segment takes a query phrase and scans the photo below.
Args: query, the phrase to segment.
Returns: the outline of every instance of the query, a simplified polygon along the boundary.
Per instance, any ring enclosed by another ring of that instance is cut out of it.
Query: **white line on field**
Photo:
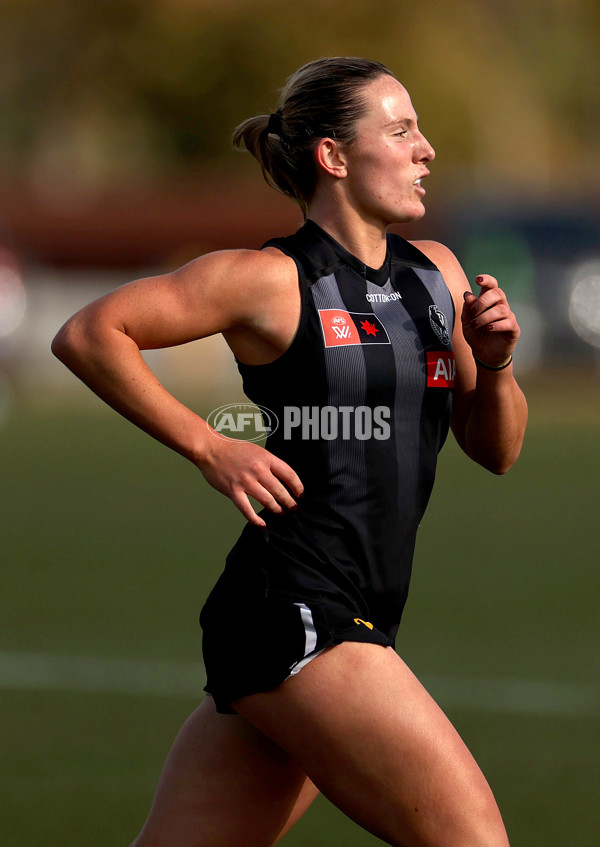
[[[165,661],[48,654],[0,652],[0,688],[15,689],[109,693],[201,697],[205,677],[202,664]]]
[[[90,657],[31,653],[0,652],[0,689],[11,690],[66,691],[181,697],[200,699],[205,678],[202,663]],[[600,688],[589,685],[537,681],[522,679],[481,678],[429,675],[422,679],[427,688],[444,708],[470,712],[511,713],[565,717],[600,717]]]

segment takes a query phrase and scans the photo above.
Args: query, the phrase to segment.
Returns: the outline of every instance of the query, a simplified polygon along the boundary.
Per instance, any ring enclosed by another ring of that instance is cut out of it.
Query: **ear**
[[[348,172],[347,165],[347,160],[342,146],[337,140],[326,137],[320,139],[317,144],[314,151],[317,164],[327,173],[336,178],[342,178],[346,177]]]

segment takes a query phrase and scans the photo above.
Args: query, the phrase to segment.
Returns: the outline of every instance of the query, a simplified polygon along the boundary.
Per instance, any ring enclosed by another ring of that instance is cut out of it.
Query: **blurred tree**
[[[436,174],[463,181],[486,182],[493,173],[498,182],[537,189],[590,187],[590,175],[598,173],[599,74],[600,6],[596,0],[455,0],[430,0],[420,4],[399,0],[309,0],[297,5],[266,0],[104,0],[54,0],[3,0],[0,12],[0,172],[16,174],[52,191],[52,185],[94,187],[110,183],[166,176],[230,156],[228,140],[235,124],[250,114],[272,109],[277,100],[276,88],[297,66],[319,55],[351,54],[372,56],[386,62],[408,86],[432,142],[443,152],[436,164]]]

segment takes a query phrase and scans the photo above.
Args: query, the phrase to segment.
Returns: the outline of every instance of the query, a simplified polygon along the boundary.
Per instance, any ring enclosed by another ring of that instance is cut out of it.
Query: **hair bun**
[[[282,117],[282,113],[280,109],[278,109],[269,116],[267,128],[268,133],[280,136],[283,134]]]

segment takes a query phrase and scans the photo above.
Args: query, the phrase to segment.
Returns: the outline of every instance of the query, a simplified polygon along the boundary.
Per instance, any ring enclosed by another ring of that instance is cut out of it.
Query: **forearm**
[[[146,364],[136,343],[123,332],[113,327],[90,326],[76,316],[57,333],[52,346],[53,353],[98,396],[127,419],[161,442],[197,464],[206,450],[208,429],[203,420],[169,393]]]
[[[527,421],[527,403],[522,392],[514,378],[512,364],[502,371],[490,371],[478,365],[475,390],[471,394],[461,433],[456,435],[466,453],[473,459],[487,469],[498,474],[506,473],[519,457]]]

